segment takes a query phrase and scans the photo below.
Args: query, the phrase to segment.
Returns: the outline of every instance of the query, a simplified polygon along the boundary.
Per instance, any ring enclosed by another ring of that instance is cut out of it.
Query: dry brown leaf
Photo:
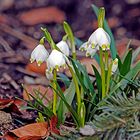
[[[64,12],[63,12],[59,9],[53,6],[52,7],[48,7],[40,8],[32,10],[22,13],[19,17],[20,20],[27,25],[33,25],[41,23],[51,23],[53,22],[58,23],[62,23],[65,19],[66,18]]]
[[[17,129],[15,129],[9,132],[5,135],[6,140],[9,140],[10,137],[11,139],[12,140],[13,137],[13,140],[14,140],[14,137],[10,134],[14,134],[18,139],[19,137],[19,140],[28,140],[30,139],[35,140],[39,139],[38,140],[42,138],[43,137],[47,136],[49,134],[48,129],[48,124],[45,122],[41,122],[43,123],[35,123],[24,126]]]
[[[37,63],[35,62],[33,63],[28,63],[26,67],[26,70],[34,72],[40,74],[45,75],[45,71],[47,67],[45,62],[40,65],[42,66],[37,66]]]
[[[0,14],[0,23],[8,23],[8,19],[6,15],[2,14]]]

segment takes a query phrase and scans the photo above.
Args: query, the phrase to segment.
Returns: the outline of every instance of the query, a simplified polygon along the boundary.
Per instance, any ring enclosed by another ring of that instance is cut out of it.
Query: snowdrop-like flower
[[[40,44],[32,51],[30,60],[32,64],[36,59],[38,66],[42,65],[40,64],[43,63],[43,61],[46,61],[49,55],[48,51],[45,49],[44,45]]]
[[[116,57],[113,61],[112,70],[112,74],[114,74],[118,67],[118,59]]]
[[[89,44],[92,44],[93,48],[96,47],[101,47],[103,51],[105,50],[109,50],[110,49],[110,45],[111,41],[110,37],[107,32],[104,32],[106,31],[102,28],[97,28],[99,29],[95,29],[97,30],[93,32],[89,38],[88,41]]]
[[[55,45],[61,50],[62,54],[63,53],[67,56],[69,56],[69,52],[70,54],[68,43],[67,45],[66,41],[63,41],[63,40],[59,42]]]
[[[54,68],[55,69],[58,71],[59,69],[59,67],[64,66],[65,68],[66,62],[65,56],[66,58],[66,56],[59,51],[55,49],[53,50],[52,51],[47,60],[47,65],[49,72],[52,72]]]
[[[83,43],[81,47],[80,46],[80,50],[84,51],[83,50],[87,51],[86,54],[86,55],[90,56],[88,55],[93,55],[95,54],[98,49],[99,51],[99,47],[101,47],[103,51],[108,50],[111,48],[109,47],[111,42],[110,36],[109,36],[107,32],[105,32],[103,28],[98,28],[97,30],[92,33],[87,42]]]
[[[86,42],[82,44],[80,48],[81,51],[86,51],[86,56],[90,56],[95,54],[96,53],[98,49],[97,48],[93,48],[91,44],[88,44],[88,42]]]

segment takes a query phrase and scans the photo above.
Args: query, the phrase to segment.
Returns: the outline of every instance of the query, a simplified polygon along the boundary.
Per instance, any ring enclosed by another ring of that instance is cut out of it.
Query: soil
[[[35,47],[31,45],[36,44],[36,40],[39,40],[42,34],[40,30],[41,26],[45,27],[46,26],[49,30],[54,38],[56,42],[60,41],[63,33],[63,31],[59,23],[53,23],[55,22],[48,23],[44,23],[32,25],[27,25],[22,22],[19,17],[21,13],[38,8],[54,6],[60,9],[66,15],[66,19],[71,26],[74,32],[75,36],[85,41],[97,26],[96,22],[96,18],[91,7],[91,4],[94,4],[98,6],[104,6],[106,10],[106,17],[108,20],[112,30],[115,36],[116,40],[123,41],[123,38],[128,38],[135,39],[135,43],[132,47],[136,48],[136,46],[140,45],[139,38],[140,40],[140,27],[139,29],[140,21],[140,1],[136,0],[132,2],[132,0],[113,0],[115,1],[107,0],[82,0],[84,1],[78,0],[45,0],[2,0],[0,3],[0,12],[1,10],[0,17],[0,98],[8,98],[12,99],[16,97],[22,98],[22,94],[23,90],[21,84],[25,82],[25,77],[32,78],[37,78],[38,76],[31,72],[26,72],[25,67],[29,62],[29,57],[31,50]],[[5,113],[0,110],[0,120],[3,120],[3,114],[5,119],[8,118],[6,122],[0,122],[0,131],[3,123],[10,129],[12,128],[10,124],[12,122],[10,114]],[[31,120],[33,121],[35,118],[31,114]],[[13,116],[13,120],[17,117]],[[13,124],[18,126],[18,123]],[[11,22],[7,22],[7,18],[9,21]],[[18,33],[14,32],[18,30]],[[23,120],[26,122],[27,119]],[[29,42],[31,43],[29,46]]]

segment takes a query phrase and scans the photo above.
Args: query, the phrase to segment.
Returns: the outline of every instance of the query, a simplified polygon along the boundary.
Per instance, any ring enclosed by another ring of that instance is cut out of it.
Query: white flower
[[[38,66],[42,65],[40,64],[43,63],[43,61],[46,61],[49,55],[48,51],[45,49],[44,45],[40,44],[32,51],[30,60],[32,64],[36,59]]]
[[[63,40],[59,42],[55,45],[61,50],[62,54],[63,53],[67,56],[69,56],[69,52],[70,53],[68,44],[64,41]]]
[[[101,47],[103,51],[104,50],[109,50],[109,48],[111,41],[110,37],[107,32],[104,32],[106,31],[102,28],[97,28],[99,29],[95,29],[97,30],[93,32],[89,38],[88,41],[89,44],[92,44],[92,46],[99,47]]]
[[[52,72],[54,68],[55,69],[58,71],[59,69],[59,67],[64,66],[65,68],[66,62],[65,56],[66,58],[66,56],[59,51],[55,49],[53,50],[52,51],[47,60],[47,66],[49,71]]]
[[[51,72],[47,69],[46,70],[46,76],[48,80],[52,80],[53,78],[53,73]]]
[[[116,57],[113,61],[112,70],[112,74],[114,74],[118,67],[118,59]]]
[[[84,51],[86,51],[86,56],[90,56],[95,54],[96,53],[98,49],[94,47],[90,44],[88,42],[84,42],[86,43],[83,43],[79,49],[82,51],[86,50]]]

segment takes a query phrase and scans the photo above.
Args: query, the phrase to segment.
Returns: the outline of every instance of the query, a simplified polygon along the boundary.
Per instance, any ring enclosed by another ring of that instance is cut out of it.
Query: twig
[[[13,50],[9,45],[6,40],[3,39],[5,38],[0,37],[0,43],[4,48],[7,52],[13,53],[14,51]]]
[[[26,35],[16,30],[5,24],[1,24],[0,26],[0,30],[1,30],[11,35],[16,37],[17,38],[30,45],[31,45],[30,49],[34,48],[31,46],[35,46],[39,43],[38,42],[37,40],[32,38],[32,37]]]
[[[19,92],[20,92],[20,86],[10,77],[12,76],[10,76],[6,73],[4,73],[3,76],[15,89]]]
[[[40,75],[33,72],[31,72],[22,68],[23,67],[16,67],[16,70],[24,74],[34,77],[39,77]]]

